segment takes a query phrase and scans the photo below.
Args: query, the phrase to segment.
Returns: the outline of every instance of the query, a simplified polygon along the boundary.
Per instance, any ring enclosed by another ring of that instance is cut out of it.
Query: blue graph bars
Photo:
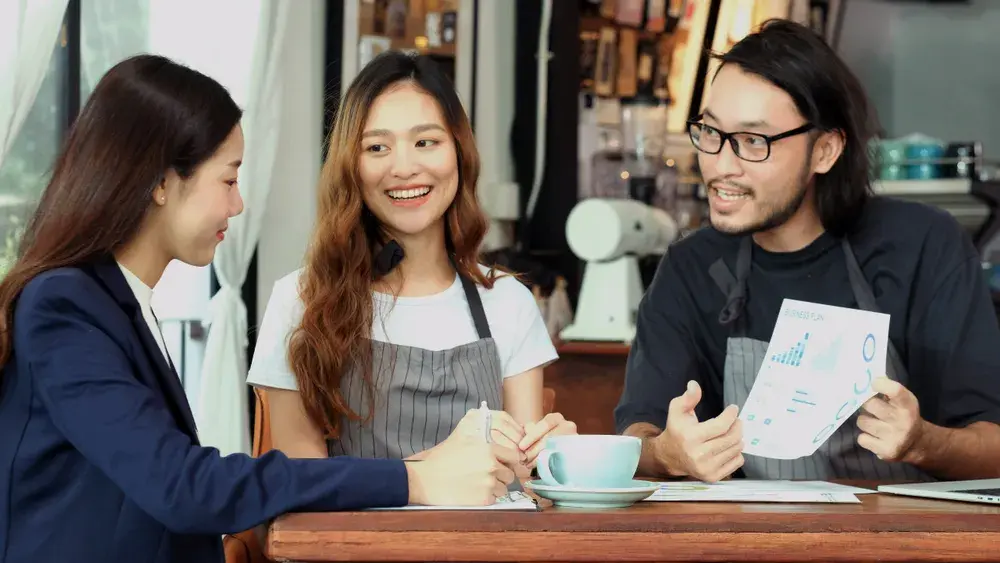
[[[805,345],[809,338],[809,333],[805,333],[802,340],[798,342],[790,349],[781,353],[772,355],[771,361],[784,365],[795,366],[799,366],[805,350]]]

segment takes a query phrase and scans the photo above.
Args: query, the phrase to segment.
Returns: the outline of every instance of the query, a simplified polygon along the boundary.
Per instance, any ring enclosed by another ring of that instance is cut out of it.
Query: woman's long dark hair
[[[16,263],[0,283],[0,366],[9,360],[12,349],[12,327],[15,302],[26,285],[40,273],[61,267],[80,265],[114,252],[135,236],[151,206],[153,192],[171,168],[182,178],[190,178],[198,166],[211,157],[241,120],[242,112],[223,86],[207,76],[161,56],[139,55],[118,63],[102,77],[75,122],[54,167],[53,174],[23,235]]]

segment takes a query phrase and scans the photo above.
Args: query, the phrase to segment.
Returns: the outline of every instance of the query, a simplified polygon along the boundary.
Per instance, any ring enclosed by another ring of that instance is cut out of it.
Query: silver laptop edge
[[[1000,479],[985,479],[979,480],[921,483],[890,485],[881,485],[876,488],[880,492],[906,496],[946,500],[992,504],[1000,504],[1000,494],[978,493],[974,491],[993,489],[1000,490]]]

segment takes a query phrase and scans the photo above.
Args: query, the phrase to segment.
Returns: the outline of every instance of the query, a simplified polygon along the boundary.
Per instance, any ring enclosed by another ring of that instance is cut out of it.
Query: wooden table
[[[272,524],[266,546],[270,559],[284,561],[734,561],[1000,561],[1000,506],[917,499],[890,495],[860,495],[861,504],[771,504],[643,502],[626,509],[599,511],[547,508],[537,512],[463,511],[459,512],[397,511],[284,515]]]

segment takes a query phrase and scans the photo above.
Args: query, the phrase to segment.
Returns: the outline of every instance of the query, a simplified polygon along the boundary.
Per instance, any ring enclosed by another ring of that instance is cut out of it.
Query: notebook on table
[[[395,511],[402,510],[475,510],[525,511],[534,511],[539,510],[538,504],[533,498],[526,494],[520,482],[516,480],[508,486],[508,494],[498,498],[494,504],[483,506],[437,506],[409,505],[398,507],[370,509],[371,510],[391,510]]]

